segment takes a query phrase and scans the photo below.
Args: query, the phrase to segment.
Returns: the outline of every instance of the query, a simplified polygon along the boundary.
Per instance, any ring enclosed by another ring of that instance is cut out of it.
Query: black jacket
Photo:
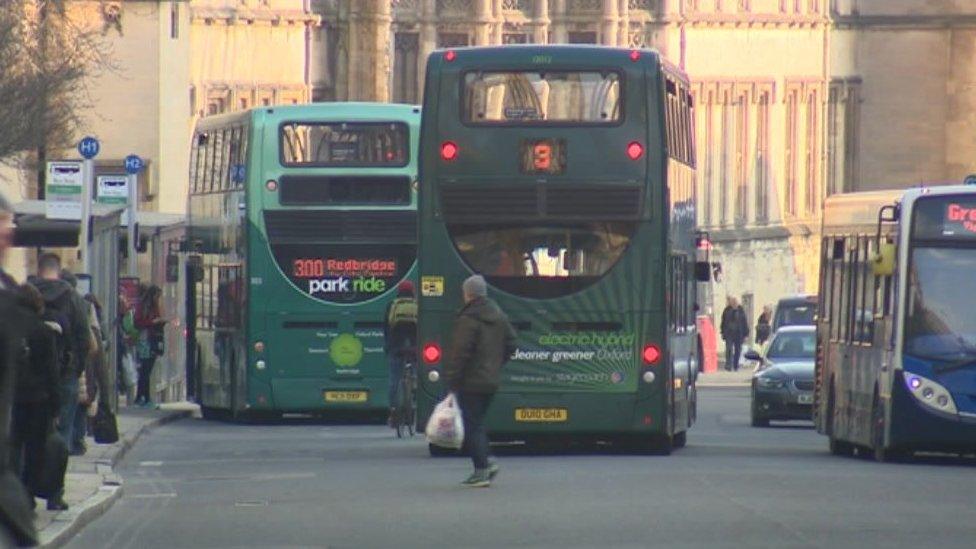
[[[64,375],[72,374],[79,377],[84,370],[86,357],[90,351],[91,333],[89,326],[88,304],[67,282],[60,280],[49,280],[35,277],[30,279],[30,283],[34,285],[42,294],[47,308],[51,314],[63,313],[68,323],[67,331],[62,338],[70,355],[70,363],[62,366]]]
[[[450,349],[445,366],[445,379],[448,386],[454,393],[459,391],[488,394],[494,393],[499,388],[501,369],[515,350],[515,332],[507,317],[494,301],[487,298],[478,298],[465,305],[457,315],[450,344]]]
[[[729,341],[741,342],[745,340],[749,333],[749,324],[744,309],[740,306],[734,308],[727,306],[722,313],[720,328],[721,335],[724,340]]]
[[[32,311],[21,309],[23,314],[21,326],[25,335],[18,362],[16,403],[37,403],[46,404],[53,416],[59,409],[60,366],[57,359],[54,322],[47,322]]]

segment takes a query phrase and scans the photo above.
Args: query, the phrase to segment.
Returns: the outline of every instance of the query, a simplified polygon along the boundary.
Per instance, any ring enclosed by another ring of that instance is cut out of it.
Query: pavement
[[[116,468],[127,486],[118,503],[69,542],[68,549],[158,549],[302,547],[357,548],[501,547],[722,549],[727,548],[802,548],[971,549],[976,538],[976,461],[949,457],[923,457],[907,464],[883,464],[860,458],[831,456],[825,438],[814,431],[810,422],[774,422],[770,428],[752,428],[749,423],[749,388],[700,388],[698,421],[689,432],[687,446],[666,457],[638,455],[605,446],[584,446],[568,449],[496,448],[502,472],[488,489],[465,489],[458,485],[472,467],[467,459],[429,457],[423,438],[399,439],[381,425],[341,425],[295,420],[276,425],[241,425],[187,418],[153,429]]]
[[[750,386],[754,371],[754,365],[746,363],[744,363],[738,372],[725,371],[723,366],[720,363],[718,371],[699,374],[696,384],[700,387],[746,387]]]
[[[85,455],[70,457],[65,482],[65,500],[69,505],[69,510],[57,512],[45,510],[45,500],[38,499],[37,512],[35,522],[42,548],[60,547],[85,526],[103,514],[122,496],[123,482],[113,469],[140,438],[152,429],[169,422],[192,415],[197,408],[194,404],[182,402],[162,404],[159,409],[145,409],[133,407],[122,407],[117,416],[120,440],[112,445],[96,444],[90,436],[86,440],[88,449]]]

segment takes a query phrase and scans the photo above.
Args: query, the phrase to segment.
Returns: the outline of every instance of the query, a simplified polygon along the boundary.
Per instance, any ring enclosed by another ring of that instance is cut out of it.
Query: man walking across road
[[[461,484],[470,487],[487,487],[499,471],[497,463],[489,459],[490,447],[484,421],[487,410],[499,386],[501,369],[515,350],[515,332],[504,312],[487,295],[487,283],[481,275],[473,275],[464,281],[462,286],[464,303],[455,320],[445,374],[447,385],[458,397],[464,425],[465,435],[464,445],[473,462],[475,472]]]
[[[743,308],[735,297],[729,296],[727,300],[727,305],[722,314],[720,327],[720,331],[726,347],[726,357],[725,370],[730,371],[738,371],[742,345],[749,333],[749,324]]]

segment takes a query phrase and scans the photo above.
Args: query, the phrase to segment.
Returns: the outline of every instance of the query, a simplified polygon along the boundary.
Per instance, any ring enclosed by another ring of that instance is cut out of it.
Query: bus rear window
[[[355,167],[377,166],[396,167],[404,166],[408,163],[409,137],[407,126],[402,123],[338,123],[292,122],[283,124],[280,129],[281,155],[282,164],[289,167],[304,166]]]
[[[533,125],[556,124],[603,124],[619,122],[621,118],[621,79],[619,73],[608,71],[512,71],[483,72],[467,72],[464,77],[463,118],[468,123],[483,124]]]

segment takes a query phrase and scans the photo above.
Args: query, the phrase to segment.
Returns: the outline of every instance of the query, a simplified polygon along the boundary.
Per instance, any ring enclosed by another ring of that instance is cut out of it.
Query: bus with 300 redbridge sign
[[[191,155],[188,238],[192,276],[187,288],[187,340],[197,396],[205,416],[274,417],[285,413],[328,414],[387,411],[388,364],[384,347],[385,311],[400,281],[414,277],[416,258],[416,177],[419,106],[358,103],[322,103],[260,108],[241,113],[203,118],[196,127]]]
[[[445,393],[443,370],[455,315],[462,304],[461,281],[476,272],[487,278],[490,296],[507,313],[517,332],[517,349],[503,369],[501,386],[487,414],[486,424],[492,440],[581,439],[607,440],[639,449],[666,453],[683,443],[696,415],[696,379],[699,348],[695,321],[697,278],[709,275],[705,261],[699,261],[698,243],[705,237],[695,231],[694,151],[692,102],[687,78],[653,51],[583,46],[509,46],[435,51],[428,60],[422,115],[419,216],[421,246],[418,257],[420,282],[418,427],[423,427],[434,405]]]

